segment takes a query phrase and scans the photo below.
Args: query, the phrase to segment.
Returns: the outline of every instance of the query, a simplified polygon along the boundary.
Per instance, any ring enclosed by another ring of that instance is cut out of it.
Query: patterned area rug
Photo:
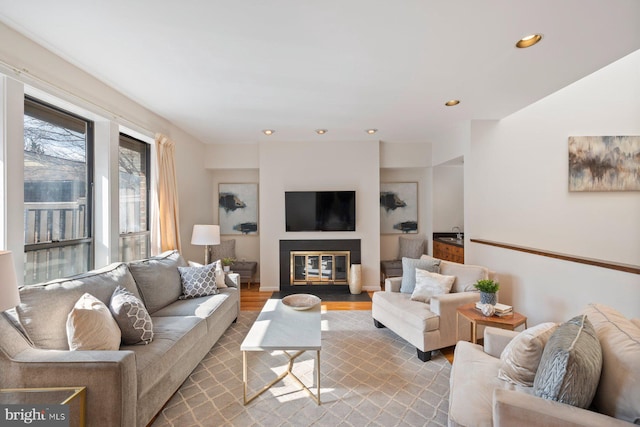
[[[435,352],[431,361],[424,363],[417,358],[413,347],[387,329],[377,329],[373,325],[370,311],[328,311],[322,314],[321,393],[322,406],[318,406],[314,401],[291,377],[287,377],[248,405],[243,406],[242,354],[238,348],[258,314],[257,312],[242,312],[238,322],[231,326],[167,404],[153,424],[154,427],[175,426],[348,426],[447,426],[450,363],[439,352]],[[252,395],[280,373],[285,371],[288,359],[282,352],[249,352],[248,356],[249,374],[249,394]],[[314,381],[315,352],[307,352],[297,359],[292,371],[315,393]]]

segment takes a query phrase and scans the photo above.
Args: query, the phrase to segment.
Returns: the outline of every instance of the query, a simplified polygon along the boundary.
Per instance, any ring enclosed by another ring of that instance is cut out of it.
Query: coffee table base
[[[277,383],[289,375],[311,396],[318,405],[321,405],[320,394],[320,350],[317,350],[316,363],[316,376],[317,392],[315,395],[292,371],[293,365],[296,358],[303,354],[307,350],[301,350],[292,355],[283,350],[284,353],[289,359],[287,370],[281,374],[276,378],[251,397],[247,397],[248,389],[248,376],[247,351],[243,351],[243,391],[244,405],[246,405],[258,397]]]

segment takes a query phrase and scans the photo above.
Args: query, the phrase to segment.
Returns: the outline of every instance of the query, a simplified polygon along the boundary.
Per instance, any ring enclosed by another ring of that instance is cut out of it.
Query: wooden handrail
[[[599,267],[636,274],[640,274],[640,266],[613,262],[564,254],[548,251],[520,246],[481,239],[472,239],[469,240],[474,243],[483,244],[527,253],[542,256]]]

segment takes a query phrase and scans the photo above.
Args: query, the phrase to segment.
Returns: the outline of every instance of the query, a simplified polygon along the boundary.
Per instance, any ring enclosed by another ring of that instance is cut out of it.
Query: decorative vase
[[[349,284],[350,294],[360,294],[362,291],[362,273],[361,264],[352,264],[350,271]]]
[[[481,304],[488,304],[495,305],[497,302],[497,295],[496,293],[492,293],[480,292],[480,300]]]
[[[488,317],[492,316],[495,312],[495,308],[494,305],[488,304],[481,304],[480,307],[480,309],[483,315],[487,317]]]
[[[223,266],[223,270],[225,273],[229,273],[230,271],[230,266]]]

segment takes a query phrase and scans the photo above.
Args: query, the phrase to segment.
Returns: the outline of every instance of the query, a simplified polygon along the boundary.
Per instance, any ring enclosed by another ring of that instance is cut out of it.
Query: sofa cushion
[[[594,328],[585,314],[573,318],[559,326],[549,339],[543,353],[534,381],[534,394],[539,397],[583,408],[589,407],[597,389],[602,366],[602,354],[601,347]]]
[[[409,237],[405,236],[399,236],[399,259],[405,258],[418,259],[424,252],[424,239],[422,238]]]
[[[213,295],[217,293],[215,274],[215,263],[199,267],[178,267],[182,285],[182,295],[178,298],[185,299]]]
[[[194,316],[202,319],[206,319],[208,329],[213,328],[218,321],[218,316],[213,316],[213,313],[218,310],[233,310],[237,313],[239,301],[239,290],[230,287],[229,288],[221,289],[218,294],[209,296],[177,301],[154,313],[154,317],[181,316]]]
[[[452,288],[452,292],[459,292],[476,291],[475,287],[473,286],[478,280],[487,279],[489,278],[489,272],[488,268],[481,266],[466,264],[462,264],[444,260],[442,260],[439,266],[440,270],[439,273],[444,275],[455,276],[456,278]],[[438,259],[427,255],[423,255],[420,259]]]
[[[527,329],[521,332],[509,342],[502,352],[500,358],[500,368],[498,372],[498,377],[505,381],[524,386],[533,386],[535,376],[546,344],[552,334],[558,327],[557,323],[546,322]]]
[[[416,282],[414,290],[411,296],[411,300],[418,301],[428,304],[432,296],[445,294],[449,293],[455,278],[454,276],[446,276],[416,268]]]
[[[203,356],[192,351],[200,341],[205,340],[207,329],[206,322],[196,317],[153,317],[154,331],[154,340],[149,345],[141,346],[122,346],[121,350],[130,350],[135,351],[136,369],[138,388],[138,398],[163,380],[163,376],[172,376],[172,366],[177,364],[194,365],[199,361],[192,360]]]
[[[450,377],[449,412],[449,425],[464,426],[493,426],[493,390],[497,389],[516,390],[526,393],[531,393],[531,388],[517,386],[505,381],[498,379],[497,374],[501,360],[491,356],[483,351],[483,348],[479,345],[464,341],[459,341],[456,345]]]
[[[634,423],[640,424],[640,329],[632,322],[619,312],[609,307],[598,304],[591,304],[584,311],[592,322],[601,345],[603,361],[602,372],[593,405],[599,412]]]
[[[21,323],[25,332],[35,347],[45,349],[68,350],[66,324],[68,315],[80,297],[85,293],[89,293],[104,303],[108,304],[115,289],[119,285],[127,289],[135,295],[139,296],[135,282],[126,265],[121,263],[117,263],[109,266],[70,278],[53,281],[44,284],[25,286],[20,289],[21,303],[16,309]]]
[[[376,299],[375,302],[379,309],[389,312],[397,314],[397,317],[409,327],[425,332],[438,330],[440,326],[440,317],[430,310],[430,305],[421,302],[411,301],[410,295],[398,292],[377,292],[373,295]]]
[[[416,277],[416,268],[438,273],[439,271],[440,260],[434,258],[428,259],[413,259],[404,257],[406,258],[402,258],[402,264],[403,272],[400,292],[410,294],[414,292]]]
[[[177,251],[167,251],[159,256],[140,261],[129,263],[129,268],[134,278],[146,307],[150,314],[175,301],[182,295],[182,287],[179,273],[177,267],[187,265],[183,259]]]
[[[109,309],[104,303],[88,293],[84,293],[76,303],[71,311],[68,315],[66,326],[68,341],[69,350],[118,350],[120,345],[121,337],[121,332]]]
[[[153,324],[150,316],[146,308],[140,299],[127,290],[118,285],[112,296],[109,306],[111,312],[120,329],[122,337],[122,343],[126,345],[147,344],[153,340]]]

